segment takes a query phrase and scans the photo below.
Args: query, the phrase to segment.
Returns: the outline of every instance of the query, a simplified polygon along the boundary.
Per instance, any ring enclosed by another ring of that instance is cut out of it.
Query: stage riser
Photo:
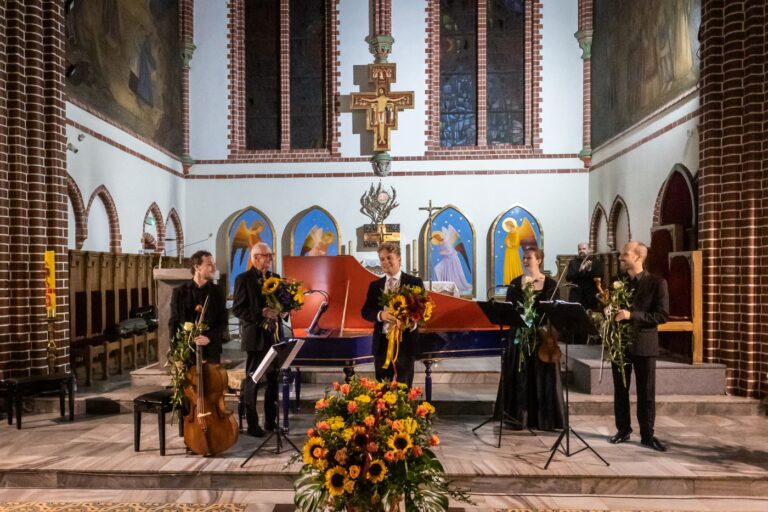
[[[480,477],[448,474],[458,486],[471,489],[473,493],[534,494],[598,495],[679,496],[768,496],[768,480],[758,477],[706,478],[701,479],[677,477],[613,477],[545,475],[540,476],[520,475]],[[26,471],[10,470],[0,472],[0,488],[119,489],[239,490],[292,490],[296,473],[267,474],[250,472],[205,474],[183,473],[129,473],[54,471]]]

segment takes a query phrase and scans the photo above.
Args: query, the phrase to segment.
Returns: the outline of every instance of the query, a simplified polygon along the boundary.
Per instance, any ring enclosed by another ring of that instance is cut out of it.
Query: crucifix
[[[432,261],[431,236],[433,217],[433,210],[442,210],[443,206],[433,206],[430,198],[428,205],[429,206],[417,208],[421,211],[428,211],[428,220],[427,227],[425,231],[426,259],[426,266],[427,272],[426,277],[429,281],[429,290],[432,291]]]
[[[414,95],[413,91],[403,92],[390,92],[390,86],[396,79],[395,64],[387,63],[368,64],[369,82],[375,84],[375,92],[359,93],[351,93],[351,110],[366,110],[366,129],[373,132],[373,152],[385,152],[390,150],[390,131],[397,128],[398,111],[414,107]]]

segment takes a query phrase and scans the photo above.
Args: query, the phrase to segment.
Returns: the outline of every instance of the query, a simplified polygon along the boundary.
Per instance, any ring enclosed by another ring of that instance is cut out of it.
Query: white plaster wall
[[[417,210],[431,199],[435,205],[453,204],[463,211],[476,228],[477,289],[479,297],[484,297],[486,288],[488,230],[496,217],[513,206],[520,205],[532,212],[539,220],[544,231],[545,269],[554,270],[555,255],[562,253],[572,253],[577,243],[587,237],[588,225],[578,220],[586,218],[587,204],[587,173],[545,175],[408,177],[386,178],[383,183],[396,189],[399,205],[386,221],[400,224],[403,248],[416,238],[426,219],[425,213]],[[337,220],[344,245],[355,238],[356,229],[369,221],[359,210],[359,198],[377,179],[372,178],[328,178],[280,180],[272,179],[190,180],[187,184],[188,202],[206,207],[188,209],[185,233],[189,240],[203,239],[211,232],[215,233],[231,214],[249,206],[255,206],[271,219],[280,240],[290,219],[305,208],[316,204],[328,210]],[[216,251],[216,240],[211,240],[196,247]],[[354,252],[357,257],[375,257],[375,252]],[[217,254],[217,259],[224,269],[226,254]]]
[[[190,154],[196,159],[223,159],[227,157],[229,104],[228,95],[229,80],[228,75],[228,31],[227,26],[228,2],[221,0],[194,2],[194,43],[196,47],[190,66],[189,80]]]
[[[124,253],[135,253],[140,250],[143,223],[147,210],[153,201],[157,203],[165,219],[171,208],[175,208],[184,224],[185,197],[184,192],[184,180],[177,177],[88,134],[81,142],[77,140],[80,130],[68,124],[67,129],[67,139],[77,147],[78,153],[67,151],[67,171],[79,187],[86,207],[94,190],[102,184],[109,190],[117,210],[122,238],[121,246]],[[76,122],[108,138],[179,172],[182,170],[180,162],[162,152],[67,102],[67,118]],[[101,226],[91,232],[89,219],[89,233],[83,249],[98,250],[109,250],[109,227]],[[74,218],[69,217],[69,226],[75,226]]]
[[[590,173],[589,186],[589,209],[590,215],[597,202],[601,203],[608,215],[616,195],[621,195],[625,200],[628,210],[632,238],[649,243],[655,203],[661,187],[675,164],[683,164],[694,176],[698,170],[698,118],[693,118],[609,162]],[[631,130],[617,139],[599,148],[594,154],[593,165],[609,159],[635,143],[693,112],[699,107],[698,94],[692,94],[664,112]]]
[[[105,206],[99,197],[93,201],[89,214],[87,223],[88,229],[88,234],[93,233],[93,235],[89,235],[83,244],[82,250],[91,251],[110,252],[109,221]],[[74,226],[74,219],[70,219],[70,226]],[[76,248],[73,243],[69,248]]]
[[[542,8],[542,113],[541,117],[542,147],[545,153],[577,153],[582,149],[583,119],[582,107],[583,103],[583,66],[581,58],[581,51],[573,34],[578,30],[578,3],[574,1],[545,1]]]

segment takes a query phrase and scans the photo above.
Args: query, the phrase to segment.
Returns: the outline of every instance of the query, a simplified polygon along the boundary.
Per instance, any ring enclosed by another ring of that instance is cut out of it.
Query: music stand
[[[524,320],[517,310],[516,305],[509,302],[499,302],[491,300],[489,301],[479,301],[478,305],[490,322],[498,325],[502,336],[500,367],[500,387],[501,391],[500,396],[501,406],[496,408],[499,415],[499,430],[497,446],[499,449],[501,445],[501,439],[505,420],[509,421],[518,425],[522,428],[524,426],[516,419],[508,416],[506,410],[505,387],[505,371],[504,364],[507,354],[508,339],[503,339],[503,331],[506,326],[510,331],[526,325]],[[485,425],[495,420],[496,415],[492,414],[490,417],[472,429],[473,433]],[[532,429],[527,429],[533,434]],[[524,357],[521,352],[520,357]]]
[[[568,347],[576,335],[582,335],[597,334],[596,329],[582,305],[578,303],[557,300],[555,301],[543,301],[539,303],[540,313],[545,315],[558,332],[566,334],[569,339],[565,341],[565,363],[567,371],[568,359]],[[543,469],[547,469],[558,449],[567,457],[574,455],[588,449],[607,466],[611,465],[593,449],[577,432],[570,427],[569,418],[569,393],[568,378],[563,384],[565,396],[564,427],[551,449],[551,453]],[[585,445],[581,449],[571,452],[570,447],[570,437],[571,433]],[[560,446],[565,438],[565,450]]]
[[[286,372],[304,343],[304,339],[290,339],[273,345],[269,350],[251,377],[255,384],[270,370],[276,366],[280,369],[281,374]],[[260,451],[273,436],[276,438],[276,453],[279,454],[283,447],[282,441],[286,440],[298,453],[302,453],[288,437],[281,423],[280,410],[280,398],[278,389],[276,427],[269,435],[244,461],[240,467],[244,467],[247,462]]]

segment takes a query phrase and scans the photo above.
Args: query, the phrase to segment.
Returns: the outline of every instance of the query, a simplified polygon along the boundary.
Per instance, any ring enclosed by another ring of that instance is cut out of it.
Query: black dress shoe
[[[268,432],[273,432],[277,429],[276,424],[272,423],[267,423],[269,424],[265,424],[264,430]]]
[[[650,438],[641,440],[641,444],[648,447],[660,452],[664,452],[668,450],[663,443],[659,439],[655,437]]]
[[[617,444],[629,441],[630,437],[630,432],[618,432],[612,436],[608,438],[608,442],[612,444]]]
[[[254,426],[253,427],[249,426],[246,432],[247,435],[255,437],[263,437],[267,434],[266,433],[264,429],[262,429],[258,424]]]

